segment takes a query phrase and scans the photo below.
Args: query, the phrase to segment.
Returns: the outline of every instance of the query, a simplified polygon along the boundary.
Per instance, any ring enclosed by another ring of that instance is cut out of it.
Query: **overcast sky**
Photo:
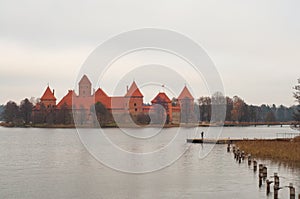
[[[18,102],[26,97],[40,97],[48,84],[55,89],[56,96],[59,100],[66,94],[68,89],[72,89],[81,66],[91,52],[100,44],[113,36],[125,31],[147,27],[170,29],[188,36],[202,46],[214,62],[223,80],[226,95],[231,96],[237,95],[244,99],[248,104],[283,104],[289,106],[293,104],[292,89],[300,75],[300,1],[296,0],[269,1],[259,0],[240,1],[236,0],[218,1],[203,1],[195,0],[191,1],[159,0],[143,1],[139,0],[129,1],[120,0],[98,1],[76,1],[72,0],[60,1],[51,0],[47,1],[32,0],[28,1],[0,0],[0,104],[4,104],[10,99]],[[102,87],[109,94],[113,93],[108,85]],[[136,77],[137,84],[139,79]]]

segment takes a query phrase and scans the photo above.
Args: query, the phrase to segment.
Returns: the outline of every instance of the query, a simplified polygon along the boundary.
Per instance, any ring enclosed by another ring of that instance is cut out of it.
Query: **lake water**
[[[176,144],[174,148],[162,157],[154,158],[152,162],[165,163],[164,161],[173,158],[183,149],[188,149],[180,157],[170,165],[157,171],[140,174],[134,174],[118,171],[133,168],[147,168],[148,160],[136,159],[128,164],[126,157],[120,157],[107,151],[108,144],[97,137],[99,133],[97,129],[86,129],[86,135],[81,134],[83,142],[92,146],[88,150],[95,150],[93,156],[89,153],[80,140],[75,129],[0,128],[0,198],[20,198],[24,199],[59,198],[186,198],[221,198],[226,199],[239,198],[273,198],[273,195],[265,196],[265,187],[259,188],[257,175],[245,163],[237,164],[230,153],[226,153],[226,145],[196,144],[189,144],[185,142],[186,138],[195,137],[195,129],[181,129],[178,136],[178,128],[162,129],[133,129],[123,132],[118,129],[105,129],[106,136],[122,150],[134,153],[142,153],[146,154],[166,146],[177,135],[179,139],[175,140]],[[274,138],[279,133],[285,133],[296,132],[287,127],[229,127],[223,128],[223,132],[219,136],[220,128],[200,128],[196,135],[204,130],[206,138],[214,138],[218,137],[227,138]],[[269,177],[275,172],[279,172],[281,186],[285,186],[292,182],[296,188],[296,193],[300,193],[300,168],[291,168],[265,161],[261,163],[267,164]],[[279,192],[281,198],[288,198],[289,191],[285,188]],[[97,155],[103,156],[104,162],[100,163],[97,159]],[[112,168],[105,161],[116,161]],[[153,163],[153,167],[158,166]]]

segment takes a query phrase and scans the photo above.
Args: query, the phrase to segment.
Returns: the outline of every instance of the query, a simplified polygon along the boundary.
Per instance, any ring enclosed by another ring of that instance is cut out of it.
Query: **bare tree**
[[[5,106],[4,115],[4,120],[8,123],[14,123],[12,124],[20,123],[20,113],[18,105],[14,102],[13,101],[9,101]]]
[[[23,100],[22,99],[20,106],[20,113],[23,120],[25,124],[29,124],[31,122],[32,118],[31,119],[33,105],[27,98]]]
[[[298,104],[298,106],[294,112],[293,116],[294,115],[295,122],[296,120],[299,125],[300,121],[300,78],[298,79],[298,83],[299,84],[295,85],[294,90],[295,90],[293,94],[295,99],[296,99],[296,101]]]
[[[221,122],[225,120],[226,112],[226,99],[222,92],[217,92],[213,94],[211,100],[212,105],[211,108],[213,114],[211,119],[213,120],[211,121]]]
[[[234,96],[233,99],[233,108],[231,112],[232,117],[233,121],[241,122],[241,121],[245,120],[245,116],[247,115],[246,110],[247,112],[246,107],[247,109],[246,104],[240,97],[236,96]]]
[[[204,121],[209,122],[211,119],[211,98],[209,97],[200,97],[198,100],[200,116],[200,121]]]

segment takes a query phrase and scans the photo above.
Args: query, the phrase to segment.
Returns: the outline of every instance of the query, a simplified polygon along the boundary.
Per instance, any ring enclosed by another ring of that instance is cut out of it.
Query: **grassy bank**
[[[273,161],[280,162],[288,163],[294,165],[300,166],[300,136],[293,139],[283,140],[254,140],[240,141],[235,144],[239,147],[239,148],[247,153],[250,153],[254,158],[263,159],[268,159]]]

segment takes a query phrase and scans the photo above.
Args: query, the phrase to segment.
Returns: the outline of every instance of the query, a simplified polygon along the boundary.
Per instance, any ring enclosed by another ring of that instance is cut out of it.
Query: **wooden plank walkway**
[[[187,139],[186,141],[189,143],[198,143],[215,144],[231,144],[240,141],[269,141],[273,140],[282,141],[290,141],[290,139],[288,138],[283,138],[265,139],[246,139],[248,138],[240,139],[231,139],[231,138],[209,139],[204,138],[204,139],[199,138],[195,138],[193,139]]]
[[[200,143],[215,144],[226,144],[235,142],[244,140],[242,139],[207,139],[196,138],[192,139],[187,139],[187,142],[190,143]]]

